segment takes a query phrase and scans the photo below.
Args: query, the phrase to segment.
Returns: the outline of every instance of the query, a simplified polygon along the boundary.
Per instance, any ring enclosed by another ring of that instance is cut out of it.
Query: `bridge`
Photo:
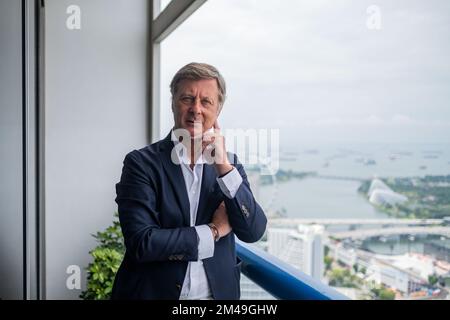
[[[368,179],[354,177],[344,176],[325,175],[319,174],[312,177],[322,179],[336,180],[340,180],[353,181],[362,182],[366,180],[370,180],[372,178],[366,178]]]
[[[339,232],[329,233],[329,235],[335,238],[340,239],[344,239],[349,238],[353,240],[380,236],[403,235],[401,234],[410,235],[426,234],[429,235],[437,235],[444,236],[450,238],[450,227],[434,226],[416,226],[412,227],[399,227],[379,229],[362,229],[350,231]]]
[[[332,219],[326,218],[322,219],[286,218],[271,218],[268,220],[269,226],[294,226],[300,224],[311,224],[332,225],[440,225],[444,223],[444,219],[352,219],[354,218],[346,219]]]

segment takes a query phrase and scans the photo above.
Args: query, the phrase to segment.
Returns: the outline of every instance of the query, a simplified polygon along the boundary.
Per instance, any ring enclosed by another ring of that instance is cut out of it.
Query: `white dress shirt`
[[[190,300],[195,299],[212,299],[212,295],[202,260],[214,256],[214,241],[212,233],[208,225],[203,225],[195,226],[201,188],[203,171],[203,166],[206,162],[201,154],[191,170],[190,165],[190,158],[184,145],[179,142],[173,131],[171,131],[171,138],[176,147],[177,154],[182,171],[189,200],[190,208],[190,225],[195,227],[199,239],[198,248],[198,261],[189,261],[180,296],[180,299],[186,299]],[[221,178],[216,179],[223,193],[229,198],[233,198],[242,182],[242,178],[235,167],[231,171]]]

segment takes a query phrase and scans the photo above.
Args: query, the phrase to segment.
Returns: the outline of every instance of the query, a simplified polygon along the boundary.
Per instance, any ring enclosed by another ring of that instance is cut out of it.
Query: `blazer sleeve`
[[[224,197],[230,225],[238,238],[245,242],[250,243],[258,241],[263,235],[266,229],[267,219],[262,209],[254,198],[244,169],[242,165],[238,160],[236,155],[234,155],[234,159],[232,163],[238,171],[242,178],[242,182],[233,198]]]
[[[127,252],[139,262],[162,261],[170,260],[187,261],[194,261],[198,260],[198,241],[197,234],[194,227],[166,228],[161,228],[158,220],[159,212],[157,212],[157,191],[154,174],[152,169],[144,168],[141,158],[136,150],[129,153],[125,158],[121,176],[120,182],[116,184],[116,192],[117,196],[115,200],[118,205],[119,218],[125,242]]]

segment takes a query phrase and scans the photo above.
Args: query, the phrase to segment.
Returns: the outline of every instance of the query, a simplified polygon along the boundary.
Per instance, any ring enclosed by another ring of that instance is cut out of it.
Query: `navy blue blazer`
[[[171,161],[171,152],[174,145],[169,134],[166,138],[139,150],[131,151],[125,158],[120,182],[116,184],[117,201],[120,222],[125,241],[126,253],[115,278],[112,293],[112,299],[179,299],[187,268],[188,262],[198,260],[198,240],[195,228],[189,225],[190,217],[189,202],[181,167]],[[267,222],[264,212],[254,198],[244,169],[235,156],[230,154],[237,169],[243,180],[234,198],[230,199],[223,194],[216,180],[217,174],[213,165],[204,164],[200,198],[196,221],[196,226],[211,222],[213,214],[220,203],[224,200],[232,230],[229,234],[215,242],[214,256],[203,260],[204,266],[211,290],[214,299],[240,299],[240,264],[237,259],[235,249],[235,235],[244,242],[256,242],[264,235]]]

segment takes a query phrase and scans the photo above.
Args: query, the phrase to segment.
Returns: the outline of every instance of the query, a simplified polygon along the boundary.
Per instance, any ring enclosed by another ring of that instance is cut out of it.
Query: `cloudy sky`
[[[450,0],[411,1],[397,0],[370,1],[292,0],[275,1],[263,0],[209,0],[162,43],[162,133],[168,132],[173,122],[170,106],[170,94],[168,86],[174,73],[185,64],[193,61],[210,63],[218,67],[227,81],[228,97],[220,119],[221,126],[225,128],[279,128],[282,143],[309,145],[324,143],[405,143],[409,142],[436,143],[449,142],[450,130]]]

